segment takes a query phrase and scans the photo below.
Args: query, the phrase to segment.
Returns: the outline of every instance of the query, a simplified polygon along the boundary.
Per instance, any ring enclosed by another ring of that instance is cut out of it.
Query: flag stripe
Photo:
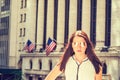
[[[56,44],[54,42],[50,42],[52,43],[48,46],[47,44],[46,52],[48,53],[52,51]]]
[[[29,40],[28,40],[24,48],[22,49],[24,50],[28,50],[26,51],[31,52],[34,48],[35,50],[35,45]]]
[[[48,55],[51,51],[52,51],[56,44],[54,42],[50,42],[52,43],[48,46],[47,47],[46,51]]]
[[[54,41],[50,38],[49,37],[48,42],[46,46],[46,55],[49,55],[52,50],[53,52],[54,47],[56,46],[56,42]]]
[[[28,50],[31,51],[35,48],[35,45],[34,44],[30,44]]]

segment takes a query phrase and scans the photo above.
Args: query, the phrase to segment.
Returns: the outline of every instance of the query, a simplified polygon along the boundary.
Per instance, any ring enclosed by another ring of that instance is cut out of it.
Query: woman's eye
[[[78,42],[75,42],[73,43],[75,47],[76,46],[78,45]]]
[[[73,42],[73,44],[75,47],[79,45],[79,46],[84,47],[85,47],[85,42]]]
[[[80,44],[82,48],[83,47],[85,46],[85,42],[81,42]]]

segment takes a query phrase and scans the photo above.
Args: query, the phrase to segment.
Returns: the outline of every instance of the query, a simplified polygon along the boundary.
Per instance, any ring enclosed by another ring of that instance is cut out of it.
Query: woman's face
[[[76,54],[80,54],[81,53],[85,54],[86,48],[87,48],[87,44],[84,38],[83,37],[75,36],[73,39],[72,46],[73,50],[75,53]]]

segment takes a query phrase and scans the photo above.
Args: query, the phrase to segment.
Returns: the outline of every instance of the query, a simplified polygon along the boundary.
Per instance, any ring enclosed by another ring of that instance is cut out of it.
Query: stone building
[[[22,66],[22,70],[23,72],[22,77],[26,80],[44,80],[44,79],[49,72],[56,64],[59,60],[62,53],[63,52],[53,52],[48,56],[46,58],[45,52],[41,53],[37,53],[23,54],[21,56],[23,60],[21,61],[23,61]],[[101,61],[104,61],[107,66],[106,67],[106,72],[104,73],[103,74],[102,80],[119,80],[120,75],[119,71],[120,73],[120,68],[119,70],[120,64],[120,53],[116,51],[114,52],[110,50],[111,51],[105,52],[96,51],[98,52],[96,53],[99,57]],[[60,75],[56,80],[65,80],[64,77],[64,73]]]
[[[40,80],[46,76],[50,70],[54,67],[55,63],[59,60],[58,58],[63,52],[61,51],[67,43],[70,35],[76,30],[84,30],[88,35],[93,43],[95,47],[96,53],[100,58],[100,59],[106,63],[107,67],[107,74],[103,76],[110,76],[112,80],[119,80],[120,76],[119,64],[120,38],[120,28],[119,30],[120,22],[120,14],[119,16],[120,4],[119,6],[120,1],[118,0],[0,0],[0,68],[18,69],[19,68],[18,63],[21,58],[22,58],[22,70],[23,78],[25,78],[25,80]],[[57,41],[57,46],[54,52],[53,52],[48,56],[45,55],[45,50],[47,39],[50,37]],[[29,38],[32,42],[36,44],[36,51],[30,54],[23,51],[23,47],[24,47],[26,42]],[[63,75],[60,76],[64,76],[64,73]]]

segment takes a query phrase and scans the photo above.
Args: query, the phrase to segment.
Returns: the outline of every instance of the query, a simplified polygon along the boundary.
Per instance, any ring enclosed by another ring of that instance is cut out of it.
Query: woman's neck
[[[79,62],[80,63],[88,56],[85,54],[78,54],[80,55],[75,54],[74,57],[75,55],[75,60]]]

